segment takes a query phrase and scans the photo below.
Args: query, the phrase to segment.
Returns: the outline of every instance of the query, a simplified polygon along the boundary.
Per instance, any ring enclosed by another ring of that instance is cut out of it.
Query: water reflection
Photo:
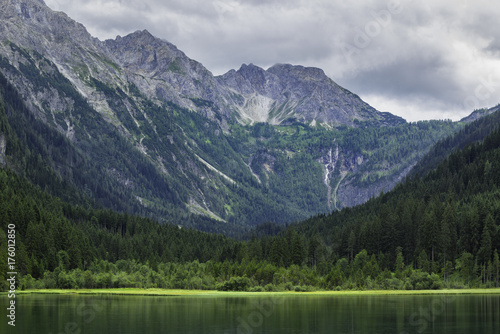
[[[203,333],[215,334],[244,333],[371,333],[500,333],[500,295],[496,295],[380,296],[289,295],[268,296],[208,296],[174,297],[43,295],[17,296],[16,332],[21,333]],[[1,333],[12,332],[5,319],[0,325]],[[1,296],[2,305],[6,305],[7,296]]]

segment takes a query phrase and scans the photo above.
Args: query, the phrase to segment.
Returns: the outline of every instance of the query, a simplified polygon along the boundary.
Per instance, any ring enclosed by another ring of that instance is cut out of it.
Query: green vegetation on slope
[[[498,252],[500,243],[498,223],[500,212],[500,177],[492,171],[500,167],[500,130],[496,130],[481,143],[473,144],[451,155],[434,171],[422,179],[408,181],[391,192],[358,207],[316,217],[287,229],[275,236],[256,238],[243,242],[169,225],[159,225],[151,220],[100,210],[91,211],[65,204],[35,188],[11,173],[1,171],[0,180],[3,232],[9,222],[15,221],[19,239],[18,258],[21,288],[109,288],[116,287],[211,289],[238,291],[309,291],[319,289],[431,289],[499,286],[500,262]],[[2,234],[0,248],[5,250],[6,236]],[[5,265],[5,255],[0,264]]]
[[[54,64],[35,51],[24,49],[9,42],[5,47],[20,60],[15,67],[5,57],[0,57],[1,89],[8,121],[13,131],[8,140],[8,167],[44,189],[70,203],[94,207],[98,206],[200,229],[235,236],[260,223],[269,222],[284,224],[305,219],[313,215],[360,203],[383,190],[387,191],[428,149],[434,142],[458,129],[459,125],[449,122],[422,122],[391,127],[352,129],[342,127],[332,130],[290,121],[285,127],[262,124],[247,126],[231,124],[223,131],[219,113],[210,117],[181,108],[175,104],[148,99],[132,84],[99,80],[96,73],[84,68],[81,77],[87,88],[96,90],[95,96],[102,96],[100,113],[95,110]],[[339,157],[325,183],[325,171],[322,161],[329,152],[338,148]],[[347,185],[351,192],[364,193],[356,202],[350,201],[351,195],[345,192]],[[193,102],[200,107],[211,106],[209,101],[193,98]],[[30,99],[34,93],[37,100],[28,108],[20,96]],[[11,84],[22,90],[20,95]]]

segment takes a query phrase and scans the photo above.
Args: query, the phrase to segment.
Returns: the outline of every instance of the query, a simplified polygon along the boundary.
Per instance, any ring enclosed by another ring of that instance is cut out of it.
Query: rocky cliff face
[[[369,122],[373,125],[395,125],[404,123],[404,119],[388,114],[379,112],[364,102],[356,95],[341,87],[325,75],[321,69],[285,64],[278,64],[266,70],[251,64],[242,66],[238,71],[232,70],[217,78],[220,84],[236,94],[232,102],[237,108],[242,121],[255,122],[268,122],[272,124],[279,124],[289,119],[294,119],[304,123],[315,125],[320,123],[332,126],[340,125],[357,126],[363,122]]]
[[[0,165],[4,165],[5,163],[6,143],[5,135],[2,133],[0,133]]]
[[[197,111],[212,119],[218,119],[223,128],[227,130],[227,124],[237,119],[242,123],[263,122],[278,124],[290,118],[307,123],[322,123],[332,126],[343,125],[358,126],[360,121],[379,126],[399,124],[405,122],[401,118],[385,113],[379,112],[364,102],[356,95],[337,85],[321,69],[279,64],[265,70],[252,65],[244,65],[237,71],[232,70],[220,77],[215,77],[201,64],[189,58],[172,44],[153,36],[148,31],[138,31],[123,37],[118,36],[115,40],[100,41],[89,34],[84,26],[70,19],[65,13],[51,11],[41,0],[0,0],[0,37],[2,52],[12,63],[16,63],[15,57],[6,46],[6,41],[34,50],[56,64],[58,68],[102,114],[109,114],[109,108],[96,91],[93,79],[99,80],[111,87],[118,87],[125,92],[129,91],[130,83],[134,84],[143,95],[152,100],[173,102],[184,108]]]
[[[189,58],[172,44],[154,37],[148,31],[139,31],[124,37],[118,37],[114,40],[100,41],[89,34],[84,26],[72,20],[64,13],[51,11],[42,1],[32,0],[0,0],[0,51],[15,67],[19,67],[19,61],[24,62],[11,48],[11,44],[35,51],[56,65],[58,70],[76,86],[80,92],[94,107],[99,112],[109,120],[117,118],[110,114],[111,109],[96,88],[95,79],[112,88],[119,88],[128,94],[131,82],[146,97],[154,101],[175,103],[182,107],[200,112],[212,119],[219,119],[221,124],[226,127],[226,121],[232,119],[231,108],[225,105],[217,84],[212,74],[199,63]],[[31,95],[29,88],[23,92]]]
[[[224,101],[222,97],[222,89],[217,83],[213,75],[201,64],[189,58],[172,44],[151,35],[147,30],[135,32],[124,37],[119,36],[114,40],[105,40],[105,45],[126,76],[128,82],[132,82],[149,98],[173,102],[185,108],[198,111],[211,119],[216,119],[223,115],[224,120],[231,120],[233,116],[230,108]]]

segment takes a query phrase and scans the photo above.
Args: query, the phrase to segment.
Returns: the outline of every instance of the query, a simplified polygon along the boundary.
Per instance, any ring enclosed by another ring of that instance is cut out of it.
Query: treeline
[[[12,172],[0,169],[0,268],[6,268],[7,260],[7,240],[6,233],[8,224],[14,224],[16,232],[16,268],[21,275],[30,275],[36,279],[43,277],[44,273],[54,271],[61,264],[61,257],[66,259],[64,268],[68,270],[77,269],[85,270],[97,259],[115,262],[121,259],[133,259],[142,263],[180,262],[199,260],[205,262],[209,260],[220,261],[229,260],[233,261],[241,244],[233,240],[220,235],[206,233],[169,224],[159,224],[153,220],[106,210],[85,209],[80,206],[75,206],[65,203],[23,180]],[[3,269],[0,274],[2,281],[7,271]]]
[[[179,289],[190,289],[257,292],[266,291],[295,291],[299,292],[321,290],[368,290],[372,289],[413,290],[452,288],[464,288],[499,287],[498,272],[500,265],[496,251],[492,269],[492,276],[485,282],[473,274],[476,268],[471,255],[464,253],[446,279],[439,273],[430,273],[420,269],[414,269],[412,265],[405,265],[401,253],[397,253],[397,260],[392,271],[379,265],[379,261],[386,261],[383,257],[369,256],[364,249],[350,262],[345,258],[338,260],[334,266],[325,261],[321,266],[293,265],[281,267],[267,261],[248,260],[245,256],[241,262],[227,260],[220,262],[211,260],[202,263],[197,260],[187,262],[147,263],[143,264],[134,260],[120,260],[114,263],[104,260],[95,260],[84,269],[66,269],[71,266],[68,254],[62,250],[58,254],[59,265],[52,271],[46,271],[38,280],[29,274],[23,276],[19,283],[19,289],[50,289],[54,288],[69,289],[150,288]]]
[[[402,248],[396,248],[394,252],[358,250],[349,247],[343,252],[336,252],[334,247],[328,246],[323,238],[317,235],[310,237],[298,233],[295,227],[290,227],[273,236],[255,237],[245,242],[166,224],[161,225],[154,221],[125,214],[118,214],[108,210],[88,210],[64,203],[22,180],[13,173],[0,170],[0,202],[2,206],[0,213],[0,268],[6,267],[6,229],[9,223],[16,224],[16,265],[20,275],[19,288],[110,288],[115,287],[212,289],[258,291],[305,291],[321,289],[416,289],[450,287],[456,288],[498,286],[498,251],[493,249],[492,258],[484,272],[472,253],[464,252],[443,271],[438,269],[426,256],[421,262],[412,263],[403,254]]]
[[[437,167],[448,155],[457,150],[460,150],[471,144],[480,142],[499,126],[500,122],[500,113],[496,112],[483,117],[465,126],[453,135],[445,137],[433,146],[430,150],[415,166],[409,173],[410,177],[420,176],[420,177],[425,175]]]
[[[396,263],[397,248],[401,250],[404,262],[410,264],[416,269],[437,274],[445,280],[452,276],[458,270],[467,282],[477,279],[484,283],[496,281],[498,274],[498,250],[500,246],[500,162],[500,132],[498,128],[481,142],[473,143],[450,155],[435,169],[424,177],[411,179],[398,186],[392,191],[368,202],[364,205],[353,209],[345,209],[327,216],[323,215],[312,218],[298,225],[298,231],[308,236],[320,235],[325,247],[335,256],[353,261],[357,253],[364,249],[369,254],[386,257],[389,263]]]
[[[219,235],[205,233],[130,215],[72,205],[51,196],[38,187],[33,186],[12,172],[0,170],[0,268],[6,267],[6,229],[9,224],[16,224],[16,266],[20,276],[20,288],[151,287],[262,291],[288,290],[305,291],[317,289],[402,289],[490,287],[499,285],[500,209],[500,176],[497,172],[500,167],[500,131],[496,130],[481,143],[475,143],[451,155],[435,170],[423,178],[409,180],[392,191],[358,207],[316,217],[279,231],[268,226],[258,231],[267,230],[278,235],[253,237],[248,241],[238,241]],[[5,288],[5,276],[1,280]]]

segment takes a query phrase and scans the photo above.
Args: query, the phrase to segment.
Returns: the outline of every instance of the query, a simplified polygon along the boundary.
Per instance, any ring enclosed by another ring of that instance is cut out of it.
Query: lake
[[[475,333],[500,333],[500,294],[478,295],[312,295],[249,295],[160,296],[66,295],[18,295],[16,299],[16,330],[7,325],[5,306],[8,301],[7,296],[0,296],[3,313],[0,333],[51,333],[55,334],[98,333],[206,333],[210,334],[249,333],[398,333]]]

